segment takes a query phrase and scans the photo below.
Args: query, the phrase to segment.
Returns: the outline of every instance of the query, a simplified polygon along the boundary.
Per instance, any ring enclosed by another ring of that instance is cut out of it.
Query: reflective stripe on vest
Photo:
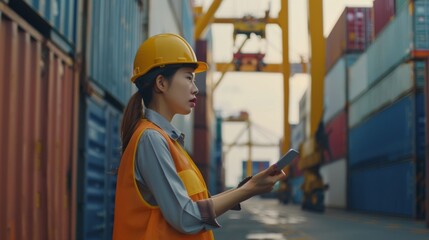
[[[212,231],[202,231],[196,234],[185,234],[181,233],[172,227],[164,218],[158,206],[153,206],[144,200],[138,189],[134,173],[134,169],[135,157],[139,140],[143,133],[147,129],[152,129],[158,131],[166,140],[178,174],[184,185],[190,198],[194,201],[196,201],[208,198],[208,192],[203,178],[200,172],[184,149],[180,145],[177,141],[173,141],[164,131],[154,124],[146,119],[142,119],[139,123],[137,129],[134,133],[121,159],[117,180],[113,238],[115,240],[140,240],[144,239],[153,240],[161,239],[172,240],[214,240]]]

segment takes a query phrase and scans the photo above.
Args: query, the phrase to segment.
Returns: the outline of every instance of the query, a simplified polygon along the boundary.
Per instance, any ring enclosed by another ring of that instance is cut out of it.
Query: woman
[[[218,195],[209,197],[206,185],[199,171],[183,147],[184,135],[170,123],[175,114],[189,114],[196,103],[197,88],[195,84],[195,73],[207,71],[207,64],[196,60],[195,54],[187,42],[179,36],[172,34],[160,34],[147,39],[138,49],[134,63],[134,73],[132,80],[139,90],[131,98],[125,111],[122,124],[122,145],[123,154],[118,172],[114,228],[114,240],[123,239],[129,240],[138,239],[213,239],[212,229],[220,227],[216,220],[217,217],[252,196],[270,191],[276,181],[283,179],[285,175],[274,166],[254,176],[239,188],[227,191]]]

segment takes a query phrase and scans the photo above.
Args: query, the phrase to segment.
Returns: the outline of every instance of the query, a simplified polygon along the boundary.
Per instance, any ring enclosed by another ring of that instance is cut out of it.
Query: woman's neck
[[[174,113],[171,112],[165,105],[166,104],[162,104],[156,101],[154,101],[147,107],[155,111],[162,116],[167,120],[170,122],[171,122],[174,116]]]

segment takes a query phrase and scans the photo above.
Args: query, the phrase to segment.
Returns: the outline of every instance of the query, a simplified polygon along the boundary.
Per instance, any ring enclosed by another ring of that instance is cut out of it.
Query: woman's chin
[[[181,110],[177,112],[177,114],[184,115],[190,114],[192,112],[192,108],[188,108],[186,109],[181,109]]]

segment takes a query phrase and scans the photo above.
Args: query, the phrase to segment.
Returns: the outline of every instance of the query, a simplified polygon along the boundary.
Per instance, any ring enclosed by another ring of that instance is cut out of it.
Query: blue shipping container
[[[182,0],[182,28],[183,36],[193,48],[195,47],[194,28],[194,19],[193,10],[191,5],[191,1],[187,0]]]
[[[208,178],[209,180],[208,185],[210,193],[213,195],[217,194],[223,191],[224,187],[224,181],[222,178],[223,174],[223,170],[222,153],[223,155],[222,146],[222,120],[221,116],[216,116],[215,121],[213,121],[212,132],[213,132],[211,142],[210,163],[209,174]]]
[[[292,194],[291,192],[292,198],[292,202],[298,204],[302,204],[303,194],[301,187],[304,181],[304,177],[302,176],[288,180],[292,189]]]
[[[77,8],[79,1],[73,0],[24,0],[27,4],[37,12],[50,26],[64,38],[66,39],[68,43],[74,46],[76,40],[77,12]]]
[[[411,161],[406,161],[381,167],[377,167],[369,169],[350,171],[349,173],[348,202],[351,209],[407,216],[411,217],[415,215],[415,164]]]
[[[89,47],[87,59],[89,60],[89,76],[97,85],[110,94],[117,100],[125,106],[134,91],[130,79],[132,72],[135,54],[143,39],[147,37],[147,32],[144,28],[144,24],[147,9],[146,6],[139,6],[138,1],[131,0],[123,1],[116,1],[110,0],[106,1],[98,0],[90,1],[91,20],[89,24],[90,34],[89,42],[87,44]]]
[[[82,141],[84,141],[83,157],[79,162],[79,182],[78,189],[79,195],[78,222],[77,220],[78,239],[111,239],[113,228],[113,220],[116,184],[116,180],[115,169],[118,168],[121,154],[120,143],[119,130],[121,114],[104,102],[87,97],[85,104],[86,112],[86,129]]]
[[[424,112],[423,108],[424,102],[424,97],[422,93],[408,95],[387,108],[379,112],[349,131],[349,166],[352,167],[375,164],[417,157],[421,158],[424,157],[424,137],[425,131]]]

